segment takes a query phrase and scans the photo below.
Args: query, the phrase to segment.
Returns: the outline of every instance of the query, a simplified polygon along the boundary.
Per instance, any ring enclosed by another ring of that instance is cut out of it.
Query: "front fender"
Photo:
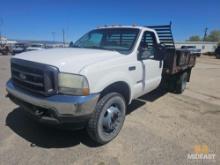
[[[114,72],[100,76],[98,77],[100,78],[93,79],[89,79],[90,88],[90,92],[93,93],[99,93],[104,89],[114,83],[119,82],[123,82],[127,84],[129,86],[130,90],[130,102],[133,97],[133,82],[131,78],[126,73],[122,72]]]

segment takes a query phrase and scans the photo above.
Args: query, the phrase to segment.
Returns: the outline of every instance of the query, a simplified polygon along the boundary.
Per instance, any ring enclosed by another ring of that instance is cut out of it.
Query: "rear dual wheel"
[[[169,92],[178,93],[176,94],[181,94],[186,88],[187,83],[188,79],[188,73],[186,72],[184,72],[179,75],[175,75],[171,77],[167,80],[167,84],[165,85]]]
[[[187,72],[183,72],[178,78],[177,82],[176,83],[176,93],[177,93],[181,94],[186,88],[188,76]]]

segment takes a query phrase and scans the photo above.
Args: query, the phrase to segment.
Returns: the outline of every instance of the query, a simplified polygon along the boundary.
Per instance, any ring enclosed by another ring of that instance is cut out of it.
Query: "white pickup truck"
[[[98,143],[103,144],[107,143],[117,136],[123,125],[126,114],[126,107],[135,99],[157,88],[162,80],[178,93],[180,93],[185,89],[187,80],[189,81],[191,70],[195,63],[195,56],[190,55],[187,51],[176,51],[174,45],[170,25],[164,26],[152,26],[152,28],[136,26],[119,26],[101,27],[91,31],[86,34],[81,38],[70,48],[66,48],[43,50],[22,53],[11,58],[11,78],[7,83],[6,88],[10,99],[20,106],[40,122],[48,124],[60,125],[70,123],[76,128],[87,128],[88,133],[93,140]],[[164,41],[162,45],[159,40]]]

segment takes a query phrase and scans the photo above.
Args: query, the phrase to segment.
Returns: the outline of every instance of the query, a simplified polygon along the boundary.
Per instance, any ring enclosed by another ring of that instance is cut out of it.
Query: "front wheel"
[[[126,111],[126,104],[124,99],[119,93],[113,92],[106,95],[99,100],[96,106],[95,112],[91,118],[88,123],[87,130],[90,137],[96,142],[100,144],[104,144],[107,143],[112,140],[117,136],[121,129],[123,125],[125,117]]]

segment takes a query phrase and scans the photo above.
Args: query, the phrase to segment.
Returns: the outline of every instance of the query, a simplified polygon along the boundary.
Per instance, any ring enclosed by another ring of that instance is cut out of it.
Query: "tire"
[[[197,54],[197,57],[200,57],[201,55],[202,54]]]
[[[188,76],[187,78],[188,75],[187,72],[183,72],[178,78],[176,85],[176,93],[180,94],[183,93],[183,92],[186,88],[187,80]]]
[[[126,106],[125,99],[119,93],[113,92],[108,94],[107,94],[101,98],[98,102],[96,106],[95,111],[88,123],[87,130],[88,133],[92,140],[99,144],[105,144],[109,142],[115,138],[117,136],[121,129],[123,125],[125,118],[126,110]]]

